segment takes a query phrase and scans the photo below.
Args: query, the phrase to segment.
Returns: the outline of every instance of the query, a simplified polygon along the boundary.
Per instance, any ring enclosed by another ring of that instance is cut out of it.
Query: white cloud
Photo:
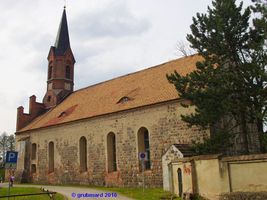
[[[74,35],[82,39],[86,40],[88,39],[93,40],[105,37],[117,38],[120,37],[128,37],[134,35],[139,35],[148,30],[149,26],[148,20],[136,18],[127,7],[126,1],[114,1],[104,7],[95,11],[89,12],[84,11],[75,17],[71,22],[73,25],[73,31]]]

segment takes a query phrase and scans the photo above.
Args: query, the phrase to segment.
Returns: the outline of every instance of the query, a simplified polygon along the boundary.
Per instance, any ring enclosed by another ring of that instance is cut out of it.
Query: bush
[[[228,133],[221,131],[217,131],[216,133],[212,134],[210,138],[204,138],[204,141],[202,142],[198,142],[192,141],[193,146],[192,146],[191,150],[197,154],[197,155],[212,154],[225,153],[232,145],[230,141],[234,135],[232,133],[232,135]]]
[[[267,133],[266,131],[263,135],[263,143],[265,150],[266,153],[267,151]]]
[[[229,193],[221,194],[220,196],[220,200],[266,200],[267,198],[267,192],[231,192],[233,193]]]
[[[0,181],[1,179],[4,183],[5,177],[5,169],[1,168],[0,169]]]

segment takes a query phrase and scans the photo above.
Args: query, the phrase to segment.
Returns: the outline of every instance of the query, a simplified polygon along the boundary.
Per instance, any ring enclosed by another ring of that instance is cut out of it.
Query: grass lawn
[[[138,200],[170,200],[172,196],[172,199],[175,200],[182,200],[175,195],[174,195],[169,192],[165,191],[161,188],[146,188],[143,193],[143,189],[141,188],[130,188],[124,187],[126,188],[112,187],[103,187],[99,186],[81,185],[63,185],[61,186],[76,187],[83,187],[96,189],[109,192],[111,193],[113,192]],[[116,199],[115,197],[114,200]]]
[[[139,200],[156,200],[171,199],[171,196],[173,200],[180,200],[180,198],[176,197],[170,193],[165,191],[162,190],[164,189],[158,188],[153,188],[145,189],[144,193],[142,188],[117,188],[109,187],[111,188],[103,187],[96,187],[96,189],[98,189],[112,192],[116,192],[128,197]]]
[[[113,192],[118,193],[127,197],[129,197],[138,200],[170,200],[172,196],[172,199],[174,200],[182,200],[175,195],[174,195],[169,192],[165,191],[161,188],[146,188],[143,193],[143,188],[130,188],[124,187],[126,188],[112,187],[95,186],[87,185],[72,185],[66,184],[68,185],[63,185],[61,186],[76,187],[83,187],[96,189],[109,192],[111,193]],[[117,198],[113,198],[114,200]]]
[[[29,188],[11,187],[10,190],[10,195],[19,194],[30,194],[43,192],[38,188]],[[16,197],[10,197],[10,200],[16,199],[17,200],[25,200],[29,199],[34,200],[50,200],[49,196],[47,195],[34,195],[36,196],[32,196]],[[0,197],[2,196],[6,196],[8,193],[8,188],[4,187],[6,188],[0,188]],[[63,195],[57,193],[55,199],[58,200],[63,200],[65,199]]]
[[[175,200],[182,200],[169,192],[165,191],[161,188],[146,188],[144,192],[142,188],[130,188],[106,187],[97,186],[87,185],[67,184],[63,184],[65,185],[63,185],[59,184],[54,186],[71,187],[80,187],[96,189],[109,192],[110,193],[116,193],[138,200],[170,200],[172,196],[172,199]],[[117,198],[110,198],[115,200]]]

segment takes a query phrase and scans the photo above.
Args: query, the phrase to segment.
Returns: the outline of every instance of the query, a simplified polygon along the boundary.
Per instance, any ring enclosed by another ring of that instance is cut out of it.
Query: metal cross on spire
[[[66,0],[64,0],[64,10],[66,7]]]

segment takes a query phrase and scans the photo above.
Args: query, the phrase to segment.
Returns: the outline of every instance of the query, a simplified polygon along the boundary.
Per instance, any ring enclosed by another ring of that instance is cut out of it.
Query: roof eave
[[[33,131],[44,129],[45,129],[49,128],[63,125],[71,123],[73,123],[85,120],[91,119],[108,115],[120,113],[127,111],[133,110],[146,107],[152,106],[165,103],[176,101],[182,101],[182,99],[180,98],[174,98],[176,99],[172,99],[164,101],[151,104],[144,105],[127,109],[122,110],[113,112],[106,113],[89,117],[82,118],[66,122],[55,124],[47,126],[40,127],[27,130],[23,131],[19,131],[15,132],[15,135],[18,135],[26,133]]]

